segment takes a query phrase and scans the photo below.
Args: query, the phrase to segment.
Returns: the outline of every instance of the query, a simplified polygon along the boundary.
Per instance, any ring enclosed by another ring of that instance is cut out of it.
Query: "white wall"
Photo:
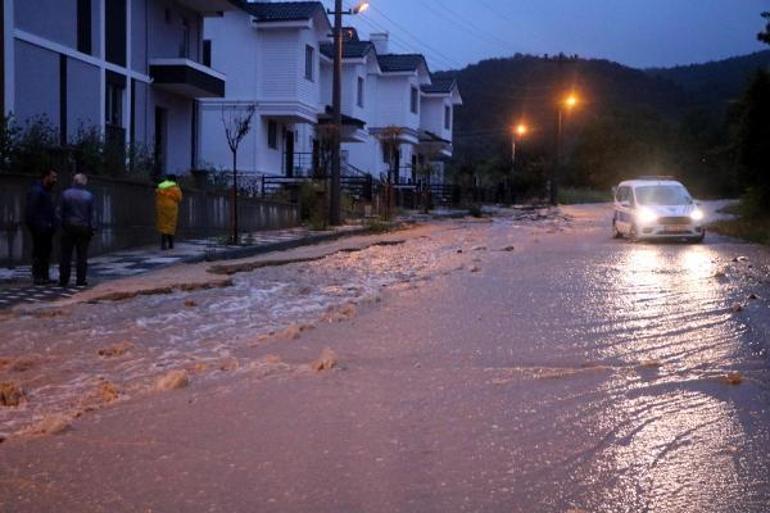
[[[434,96],[423,96],[422,100],[421,127],[422,128],[435,134],[446,140],[452,141],[453,107],[449,95],[440,97]],[[445,129],[445,107],[449,107],[451,112],[450,119],[450,129]]]
[[[222,17],[206,18],[204,28],[204,38],[212,40],[212,68],[223,73],[227,76],[226,93],[228,99],[253,99],[257,96],[258,87],[259,33],[251,25],[251,17],[246,13],[240,10],[226,12]]]

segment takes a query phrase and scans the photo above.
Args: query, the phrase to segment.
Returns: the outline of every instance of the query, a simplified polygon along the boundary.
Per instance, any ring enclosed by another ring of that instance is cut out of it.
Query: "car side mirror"
[[[614,197],[618,196],[617,195],[618,188],[614,186],[611,188],[612,196]]]

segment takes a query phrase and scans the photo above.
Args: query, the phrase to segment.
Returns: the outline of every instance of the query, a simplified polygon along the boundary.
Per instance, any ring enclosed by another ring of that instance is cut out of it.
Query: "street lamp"
[[[326,11],[334,17],[334,26],[333,30],[334,44],[333,97],[332,101],[333,117],[332,152],[332,168],[330,202],[329,221],[330,225],[335,226],[340,225],[342,221],[341,216],[341,134],[342,130],[341,93],[343,46],[342,16],[363,13],[368,9],[369,5],[368,1],[361,1],[352,9],[343,11],[342,0],[335,0],[335,9]]]
[[[559,101],[557,109],[557,124],[556,147],[556,160],[551,178],[550,195],[550,202],[553,206],[557,204],[558,188],[557,180],[558,180],[562,165],[562,145],[564,121],[565,113],[569,113],[579,106],[580,102],[580,98],[575,92],[571,92]]]
[[[529,128],[525,123],[521,122],[511,129],[511,173],[509,185],[509,201],[512,205],[514,199],[513,184],[513,180],[515,173],[515,165],[517,150],[517,140],[524,138],[528,134]]]

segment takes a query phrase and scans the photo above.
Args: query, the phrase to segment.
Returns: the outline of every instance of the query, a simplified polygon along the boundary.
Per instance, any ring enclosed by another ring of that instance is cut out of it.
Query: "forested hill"
[[[541,135],[552,131],[555,121],[555,102],[565,92],[573,89],[581,95],[581,111],[575,115],[575,124],[585,123],[611,113],[646,112],[667,119],[680,119],[696,110],[709,109],[713,119],[722,118],[725,106],[741,94],[749,78],[758,67],[770,67],[770,50],[742,57],[704,64],[663,69],[639,70],[610,61],[563,56],[540,56],[518,55],[510,58],[485,60],[458,71],[443,72],[438,75],[453,75],[458,78],[464,105],[457,110],[455,124],[457,158],[462,159],[488,157],[505,145],[511,125],[521,119],[527,120]]]
[[[692,101],[705,108],[719,108],[724,106],[726,102],[740,96],[744,91],[751,76],[759,68],[770,69],[770,50],[718,61],[663,69],[651,69],[646,71],[652,76],[669,80],[688,93]]]

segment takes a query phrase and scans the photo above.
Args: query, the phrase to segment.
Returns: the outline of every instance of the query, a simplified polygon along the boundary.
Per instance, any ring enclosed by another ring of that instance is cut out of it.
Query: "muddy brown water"
[[[9,511],[119,511],[326,511],[685,512],[766,512],[770,504],[770,395],[765,328],[770,294],[761,268],[769,262],[766,251],[712,236],[705,245],[635,244],[609,239],[603,212],[589,209],[580,222],[536,224],[498,218],[494,223],[440,224],[429,237],[304,264],[262,269],[238,276],[232,288],[77,307],[66,318],[22,318],[3,322],[5,351],[38,356],[24,372],[0,371],[24,381],[30,401],[22,410],[0,409],[6,432],[53,411],[68,411],[101,377],[130,390],[119,404],[81,416],[64,434],[40,438],[11,437],[0,446],[0,504]],[[188,389],[160,394],[146,391],[155,376],[168,370],[230,358],[239,361],[238,370],[193,373]],[[340,361],[335,369],[317,375],[306,367],[326,347],[332,348]],[[292,324],[316,327],[290,339],[258,341],[259,336]],[[134,347],[117,358],[100,358],[93,349],[125,339]],[[356,302],[356,314],[335,323],[321,322],[328,310]]]

